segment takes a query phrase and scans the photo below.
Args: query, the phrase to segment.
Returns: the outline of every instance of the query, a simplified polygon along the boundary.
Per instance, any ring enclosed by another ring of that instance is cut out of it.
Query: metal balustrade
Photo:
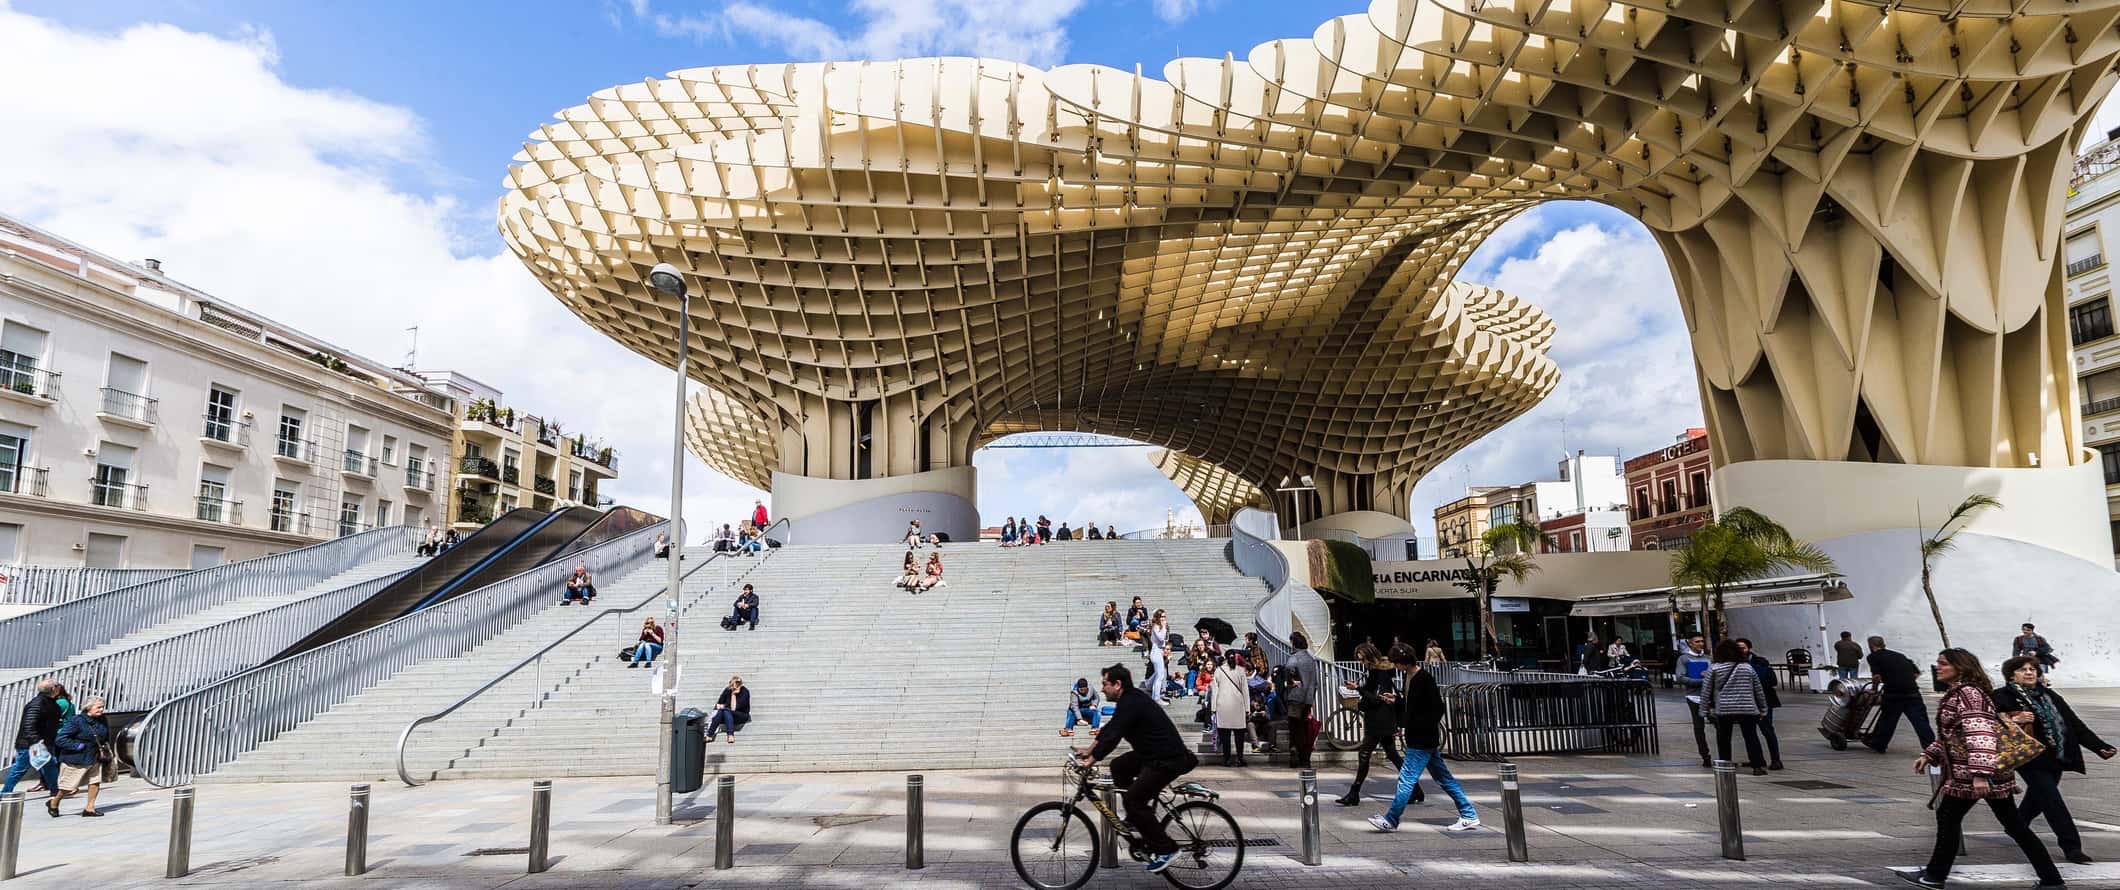
[[[272,531],[300,535],[310,535],[311,519],[310,514],[275,509],[270,514],[270,527]]]
[[[465,457],[459,461],[459,470],[460,474],[479,476],[491,479],[499,479],[499,466],[489,459],[478,457]]]
[[[146,396],[108,387],[100,389],[101,399],[99,413],[122,420],[145,424],[155,424],[158,419],[157,400]]]
[[[314,441],[298,439],[281,436],[276,441],[275,457],[303,463],[313,463]]]
[[[415,528],[395,526],[352,538],[340,539],[282,553],[196,570],[75,600],[0,621],[0,667],[42,668],[129,633],[202,609],[241,598],[299,590],[381,556],[411,551],[419,532]]]
[[[196,518],[203,521],[240,526],[242,522],[242,501],[201,495],[196,498]]]
[[[126,569],[44,566],[0,566],[0,576],[7,578],[0,586],[0,603],[28,605],[50,605],[67,602],[129,586],[181,574],[189,569]]]
[[[2104,265],[2104,258],[2100,254],[2069,262],[2065,266],[2065,277],[2072,277],[2095,269]]]
[[[358,450],[348,449],[344,451],[341,468],[344,472],[374,478],[378,472],[378,459],[369,456]]]
[[[101,695],[112,711],[137,711],[150,709],[172,697],[256,666],[382,589],[405,573],[397,572],[197,630],[67,666],[50,674],[76,695]],[[27,701],[43,674],[0,685],[0,701]],[[20,719],[19,709],[0,709],[0,731],[11,739]]]
[[[61,377],[59,373],[38,368],[33,365],[18,360],[12,363],[0,362],[0,388],[16,394],[54,402],[58,397],[58,382]]]
[[[134,746],[134,769],[145,781],[164,787],[186,783],[217,768],[412,665],[428,659],[459,656],[548,607],[576,563],[586,564],[595,575],[618,579],[652,558],[656,537],[669,523],[659,522],[603,544],[298,655],[236,675],[163,702],[140,722]]]
[[[2115,397],[2088,402],[2083,406],[2082,413],[2084,417],[2088,417],[2120,409],[2120,397]]]
[[[46,497],[48,492],[48,468],[17,465],[12,467],[1,468],[7,472],[0,472],[0,492],[37,497]]]
[[[1557,674],[1566,681],[1514,679],[1506,682],[1464,682],[1445,686],[1444,744],[1451,757],[1459,759],[1500,760],[1519,755],[1595,753],[1620,754],[1656,754],[1659,750],[1655,696],[1647,681],[1584,678]]]
[[[202,439],[246,449],[250,443],[252,423],[234,420],[209,413],[203,416]]]
[[[127,508],[144,511],[147,507],[147,485],[116,482],[100,478],[90,477],[91,493],[90,502],[96,506],[124,509]]]

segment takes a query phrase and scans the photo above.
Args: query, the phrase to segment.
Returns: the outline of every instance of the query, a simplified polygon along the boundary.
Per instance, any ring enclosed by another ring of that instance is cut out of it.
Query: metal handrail
[[[314,649],[246,671],[163,702],[136,725],[134,769],[145,781],[161,787],[185,783],[226,763],[411,666],[427,659],[460,655],[507,630],[549,604],[552,590],[579,562],[606,576],[621,576],[649,558],[656,534],[669,525],[660,521],[607,542]]]
[[[183,573],[67,602],[0,621],[0,667],[42,668],[122,636],[184,614],[245,597],[298,590],[386,554],[410,552],[419,532],[408,526],[393,526],[355,537],[339,539],[276,554]]]
[[[191,569],[127,569],[39,566],[0,566],[0,574],[8,578],[0,595],[0,603],[16,604],[55,605],[187,572]]]
[[[545,655],[608,616],[633,613],[652,604],[670,591],[666,584],[633,606],[606,608],[508,668],[480,687],[440,710],[417,718],[408,723],[400,735],[395,750],[397,775],[407,786],[416,787],[426,783],[413,780],[405,764],[405,754],[411,736],[419,727],[446,717],[526,667],[541,661]],[[715,561],[736,555],[734,551],[715,552],[681,575],[680,583]],[[674,558],[682,559],[683,548],[674,542],[671,548]],[[768,524],[767,529],[786,523],[792,525],[786,517]]]
[[[163,700],[256,666],[405,574],[401,571],[317,594],[242,617],[78,663],[52,673],[78,695],[102,695],[111,711],[139,711],[153,708]],[[0,685],[0,701],[23,701],[33,694],[41,674]],[[0,709],[0,732],[12,739],[21,715],[12,709]]]

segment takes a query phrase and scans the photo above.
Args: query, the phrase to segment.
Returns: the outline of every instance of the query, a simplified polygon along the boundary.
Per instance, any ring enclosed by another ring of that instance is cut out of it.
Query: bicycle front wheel
[[[1179,845],[1179,850],[1169,867],[1161,873],[1173,885],[1190,890],[1220,890],[1233,882],[1241,867],[1245,851],[1241,829],[1231,815],[1218,805],[1202,801],[1190,801],[1174,807],[1163,819],[1163,828]]]
[[[1074,890],[1089,881],[1097,869],[1100,839],[1088,816],[1080,809],[1067,802],[1051,801],[1034,806],[1020,818],[1011,835],[1011,861],[1020,879],[1028,886],[1042,890]]]

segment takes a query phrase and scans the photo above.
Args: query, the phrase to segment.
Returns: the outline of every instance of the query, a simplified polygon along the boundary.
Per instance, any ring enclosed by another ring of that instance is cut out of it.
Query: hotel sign
[[[1641,468],[1673,460],[1706,450],[1708,440],[1704,437],[1696,437],[1671,445],[1659,451],[1641,455],[1626,461],[1622,471],[1630,473]]]

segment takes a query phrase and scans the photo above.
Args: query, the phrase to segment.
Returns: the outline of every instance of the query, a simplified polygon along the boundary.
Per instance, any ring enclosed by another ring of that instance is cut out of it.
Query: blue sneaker
[[[1146,865],[1146,872],[1153,874],[1157,874],[1167,869],[1174,859],[1175,854],[1155,854],[1150,856]]]

